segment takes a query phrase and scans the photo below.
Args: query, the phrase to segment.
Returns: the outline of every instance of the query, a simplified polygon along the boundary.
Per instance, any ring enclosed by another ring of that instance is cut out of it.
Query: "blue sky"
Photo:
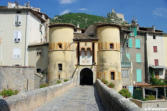
[[[97,15],[102,16],[106,16],[107,12],[112,11],[110,10],[115,9],[115,11],[119,13],[123,13],[125,17],[125,21],[126,19],[129,23],[131,21],[133,17],[135,17],[140,25],[141,26],[147,27],[151,27],[153,25],[158,29],[162,30],[166,32],[167,32],[167,0],[28,0],[30,1],[32,6],[41,8],[41,11],[49,15],[49,17],[53,17],[56,15],[58,15],[69,12],[80,12]],[[7,5],[7,2],[12,2],[16,0],[0,0],[0,5]],[[29,1],[27,0],[17,0],[20,4],[25,4],[23,3]]]

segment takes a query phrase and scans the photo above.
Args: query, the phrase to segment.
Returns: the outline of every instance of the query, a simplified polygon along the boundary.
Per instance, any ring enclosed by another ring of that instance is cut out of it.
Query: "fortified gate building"
[[[52,24],[54,25],[50,25],[50,32],[49,49],[48,58],[49,56],[48,77],[49,83],[53,83],[57,80],[60,79],[69,79],[75,77],[77,78],[78,82],[78,84],[93,84],[97,78],[102,79],[104,79],[115,84],[115,88],[116,90],[120,90],[122,88],[121,69],[120,43],[121,27],[117,25],[113,24],[100,24],[92,25],[83,33],[81,29],[77,28],[76,29],[74,25],[68,24]]]

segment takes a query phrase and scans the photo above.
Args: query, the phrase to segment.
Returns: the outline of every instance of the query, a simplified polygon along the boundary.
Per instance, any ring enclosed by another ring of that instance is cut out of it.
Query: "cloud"
[[[59,3],[62,4],[70,4],[76,1],[74,0],[59,0]]]
[[[153,15],[161,17],[163,17],[167,18],[167,8],[155,8],[157,9],[153,10]]]
[[[60,15],[64,15],[65,14],[70,13],[70,10],[68,9],[65,10],[60,13]]]
[[[81,11],[87,11],[89,9],[83,8],[78,9]]]

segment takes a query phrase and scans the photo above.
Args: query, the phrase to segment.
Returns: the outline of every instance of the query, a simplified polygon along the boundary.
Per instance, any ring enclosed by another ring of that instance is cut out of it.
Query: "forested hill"
[[[87,14],[83,13],[70,13],[58,16],[55,16],[55,17],[51,19],[51,23],[71,23],[77,26],[79,23],[80,28],[86,28],[90,25],[96,23],[111,23],[122,24],[126,24],[128,23],[124,21],[120,18],[118,18],[116,14],[112,12],[113,13],[109,13],[108,12],[107,17],[92,15]]]

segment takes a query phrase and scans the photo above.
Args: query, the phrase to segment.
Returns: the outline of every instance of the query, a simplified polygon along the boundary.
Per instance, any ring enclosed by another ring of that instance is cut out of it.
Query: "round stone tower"
[[[97,76],[99,79],[103,79],[109,81],[107,82],[111,82],[115,84],[115,88],[118,92],[122,87],[121,72],[121,65],[120,48],[120,27],[116,25],[110,24],[99,24],[101,25],[97,25],[97,29],[96,30],[99,41],[98,39],[98,44],[97,61]]]
[[[53,84],[57,81],[56,80],[70,79],[71,76],[72,78],[72,74],[75,68],[76,60],[75,44],[73,44],[74,32],[74,30],[75,26],[70,24],[52,24],[54,25],[50,25],[50,33],[49,48],[49,52],[48,56],[49,58],[48,75],[48,79],[49,83]]]

